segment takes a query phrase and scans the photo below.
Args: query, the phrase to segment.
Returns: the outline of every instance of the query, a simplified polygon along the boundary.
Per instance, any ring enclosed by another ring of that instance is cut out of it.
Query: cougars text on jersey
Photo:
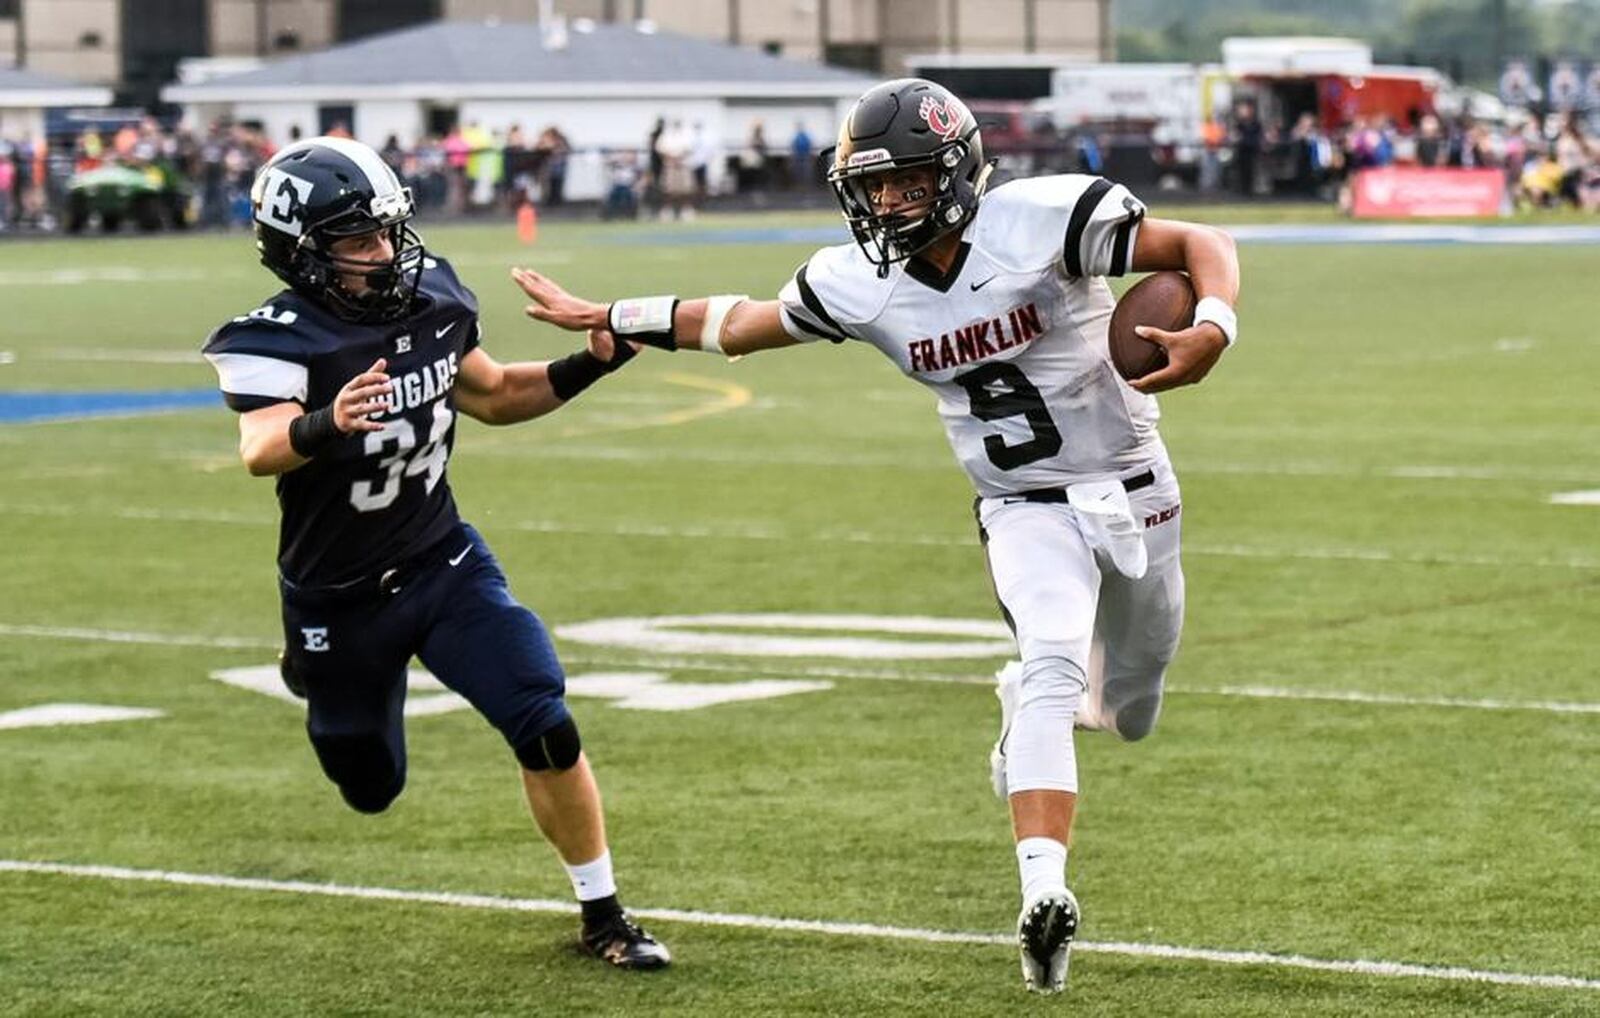
[[[393,385],[386,408],[377,416],[383,430],[346,436],[311,461],[278,477],[277,491],[281,512],[279,567],[284,579],[300,587],[332,587],[370,576],[422,552],[449,534],[459,519],[445,474],[454,438],[455,408],[451,393],[463,358],[478,345],[477,301],[444,260],[427,258],[417,299],[409,314],[390,322],[356,324],[344,321],[294,291],[283,291],[255,311],[226,323],[212,335],[205,347],[229,406],[241,413],[290,400],[312,409],[327,405],[347,382],[382,357]]]

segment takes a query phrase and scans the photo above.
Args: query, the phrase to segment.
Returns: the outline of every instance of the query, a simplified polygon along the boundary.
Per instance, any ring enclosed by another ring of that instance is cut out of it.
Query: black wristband
[[[547,375],[552,389],[557,398],[565,402],[575,397],[604,375],[615,369],[586,350],[582,350],[551,362],[547,366]]]
[[[637,351],[631,343],[620,337],[613,337],[613,352],[610,360],[602,362],[606,373],[613,373],[637,355]]]
[[[335,423],[333,409],[331,404],[294,418],[289,425],[288,438],[292,449],[300,456],[310,459],[323,452],[342,436]]]

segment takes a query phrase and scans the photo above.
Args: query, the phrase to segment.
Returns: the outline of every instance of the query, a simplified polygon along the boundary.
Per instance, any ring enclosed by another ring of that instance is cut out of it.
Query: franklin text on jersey
[[[853,339],[873,345],[910,377],[934,391],[952,449],[979,492],[989,496],[1119,475],[1161,457],[1155,400],[1122,383],[1111,366],[1106,333],[1115,298],[1104,277],[1125,273],[1143,209],[1124,189],[1093,178],[1070,175],[1013,182],[991,192],[963,232],[958,256],[943,276],[915,260],[881,277],[852,244],[826,248],[813,255],[781,294],[786,326],[796,339]]]

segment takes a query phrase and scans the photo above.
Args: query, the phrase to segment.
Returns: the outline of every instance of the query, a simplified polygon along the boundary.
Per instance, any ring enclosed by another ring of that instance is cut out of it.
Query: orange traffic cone
[[[524,245],[533,245],[537,238],[537,212],[532,202],[524,202],[519,206],[516,217],[518,237]]]

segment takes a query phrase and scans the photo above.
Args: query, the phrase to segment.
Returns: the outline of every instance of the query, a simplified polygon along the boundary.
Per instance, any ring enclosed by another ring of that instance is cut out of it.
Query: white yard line
[[[228,525],[275,526],[278,519],[263,512],[249,513],[232,513],[224,511],[142,508],[132,507],[85,508],[63,503],[55,504],[13,503],[0,505],[0,516],[8,514],[53,517],[94,517],[184,524],[200,522]]]
[[[496,520],[497,524],[521,531],[545,534],[683,540],[832,543],[891,546],[936,547],[970,550],[979,547],[975,532],[957,535],[884,533],[845,529],[798,532],[756,523],[725,522],[714,526],[680,526],[657,524],[585,524],[551,520]],[[1490,567],[1541,567],[1600,571],[1600,559],[1575,555],[1523,557],[1397,551],[1385,549],[1325,547],[1276,548],[1250,545],[1190,543],[1184,546],[1185,554],[1216,557]],[[64,504],[0,503],[0,513],[60,517],[98,517],[176,523],[204,522],[231,525],[273,526],[277,520],[263,513],[239,513],[130,507],[86,509]]]
[[[7,711],[0,711],[0,730],[28,728],[84,725],[163,717],[166,713],[159,709],[71,703],[49,703]]]
[[[63,876],[229,890],[399,902],[463,908],[564,915],[577,913],[577,905],[566,901],[333,884],[23,860],[0,860],[0,872]],[[1551,989],[1600,991],[1600,979],[1554,974],[1526,973],[1360,959],[1352,960],[1326,959],[1257,951],[1233,951],[1148,943],[1079,941],[1074,947],[1081,952],[1219,964],[1288,968],[1362,976],[1429,979]],[[765,931],[934,943],[1008,947],[1015,944],[1014,935],[955,931],[678,909],[633,908],[634,915],[648,920]]]
[[[576,444],[541,444],[518,441],[514,435],[474,437],[470,448],[474,454],[514,458],[655,463],[674,462],[733,465],[843,467],[952,473],[959,469],[946,453],[929,455],[832,451],[763,452],[754,450],[680,447],[674,448]],[[1228,475],[1362,480],[1521,481],[1536,485],[1594,482],[1600,474],[1597,470],[1551,469],[1513,465],[1468,465],[1412,464],[1355,468],[1314,461],[1261,463],[1200,460],[1178,464],[1179,475]],[[774,400],[775,405],[790,406],[791,400]]]
[[[632,659],[577,652],[560,654],[563,663],[591,667],[676,669],[705,672],[730,673],[768,678],[833,678],[890,681],[906,681],[941,684],[993,686],[994,678],[981,668],[974,673],[957,674],[953,673],[909,672],[902,670],[823,666],[765,667],[709,658],[663,656],[648,654]]]
[[[1553,505],[1600,506],[1600,490],[1586,490],[1558,493],[1551,495],[1549,501]]]
[[[1519,710],[1579,714],[1600,714],[1600,703],[1540,700],[1531,701],[1494,698],[1473,698],[1434,696],[1414,696],[1354,691],[1299,689],[1286,687],[1246,686],[1185,687],[1168,688],[1168,693],[1259,699],[1288,699],[1295,700],[1476,709],[1500,711]]]
[[[561,654],[564,664],[589,667],[670,669],[737,674],[750,677],[792,679],[850,679],[989,686],[994,681],[983,667],[966,673],[913,671],[835,666],[777,666],[680,656],[640,654],[633,657],[577,652]],[[1225,686],[1172,686],[1165,691],[1170,695],[1192,695],[1255,699],[1275,699],[1502,711],[1519,710],[1567,714],[1600,714],[1600,702],[1400,695],[1353,690],[1322,690],[1287,687]],[[280,650],[280,640],[240,636],[162,633],[0,623],[0,636],[236,650]]]
[[[281,649],[282,641],[248,637],[218,636],[122,631],[87,628],[0,623],[0,636],[25,637],[162,646],[203,647],[207,648],[277,650]]]
[[[112,283],[123,284],[184,284],[222,279],[247,279],[246,273],[209,271],[198,269],[174,269],[152,270],[131,266],[112,265],[88,268],[0,271],[0,287],[76,286]]]
[[[183,364],[206,368],[207,364],[197,346],[191,349],[60,348],[36,355],[39,359],[57,361],[168,364]]]
[[[1478,566],[1498,568],[1513,567],[1542,567],[1585,570],[1600,570],[1600,559],[1576,555],[1515,558],[1487,555],[1467,555],[1451,553],[1399,552],[1382,549],[1304,547],[1292,549],[1239,545],[1208,545],[1201,542],[1184,545],[1183,554],[1224,557],[1373,562],[1404,564]]]

